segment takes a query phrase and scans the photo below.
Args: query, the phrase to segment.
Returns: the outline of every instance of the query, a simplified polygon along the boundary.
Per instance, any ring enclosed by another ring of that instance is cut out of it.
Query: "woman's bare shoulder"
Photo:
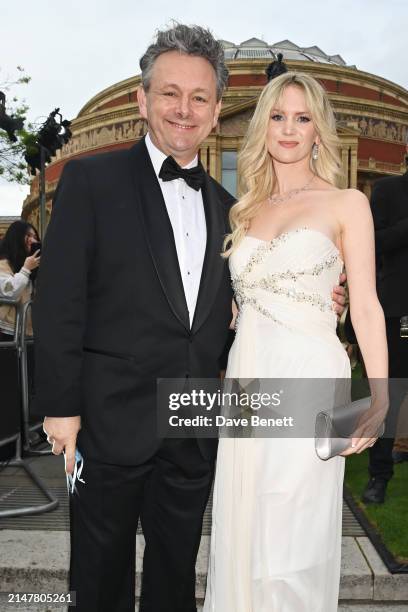
[[[358,201],[362,203],[368,203],[368,201],[367,197],[363,192],[356,188],[348,188],[346,189],[340,189],[338,190],[339,194],[341,194],[350,201]]]
[[[369,201],[364,193],[363,193],[357,189],[350,188],[348,189],[334,189],[327,193],[333,204],[346,211],[352,210],[364,210],[370,207]]]
[[[370,210],[370,204],[368,199],[366,195],[358,189],[351,188],[347,189],[339,190],[339,196],[338,194],[339,201],[344,209],[357,211],[362,211]]]
[[[341,226],[344,228],[352,226],[356,227],[370,226],[372,223],[372,215],[369,201],[366,195],[357,189],[351,189],[344,189],[340,190],[335,204],[336,214]]]

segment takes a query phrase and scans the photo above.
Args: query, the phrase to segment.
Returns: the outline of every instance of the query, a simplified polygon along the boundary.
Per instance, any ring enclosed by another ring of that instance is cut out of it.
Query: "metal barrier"
[[[22,442],[22,425],[24,420],[23,409],[23,388],[28,392],[27,369],[27,360],[23,369],[22,350],[22,339],[24,328],[22,327],[23,309],[18,301],[6,298],[0,298],[0,305],[9,305],[14,307],[16,313],[14,334],[9,341],[0,341],[0,351],[9,351],[14,354],[16,365],[16,377],[18,388],[15,399],[15,405],[8,406],[8,411],[3,408],[0,413],[0,425],[3,423],[6,430],[2,439],[0,432],[0,447],[10,444],[15,442],[15,455],[10,461],[0,462],[0,467],[17,467],[23,469],[35,485],[49,501],[44,504],[36,506],[26,506],[14,509],[0,511],[0,518],[43,513],[48,512],[56,508],[59,502],[49,491],[41,480],[23,457]]]

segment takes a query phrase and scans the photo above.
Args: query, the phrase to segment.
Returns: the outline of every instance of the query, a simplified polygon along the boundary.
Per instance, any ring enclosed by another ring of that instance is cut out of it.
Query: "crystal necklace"
[[[306,191],[310,186],[316,175],[313,175],[312,177],[303,187],[291,190],[281,195],[272,195],[268,197],[268,202],[271,204],[279,204],[283,202],[292,198],[301,192]]]

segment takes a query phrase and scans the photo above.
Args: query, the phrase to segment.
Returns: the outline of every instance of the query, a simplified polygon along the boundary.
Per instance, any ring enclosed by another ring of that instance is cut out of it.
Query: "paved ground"
[[[369,602],[364,604],[341,604],[338,609],[338,612],[407,612],[407,603],[399,604],[395,604],[373,605]],[[19,607],[21,608],[14,608],[20,612],[57,612],[54,608],[34,607]],[[198,603],[197,608],[197,612],[202,612],[203,610],[202,604]],[[1,612],[6,612],[9,610],[12,612],[13,608],[4,608]],[[61,608],[57,611],[65,612],[63,608]],[[138,607],[136,607],[134,612],[138,612]]]
[[[18,519],[0,519],[0,592],[62,592],[66,591],[69,550],[69,542],[64,513],[60,507],[59,514],[54,512],[36,517],[22,517]],[[352,523],[343,522],[343,531],[349,534],[342,537],[342,564],[339,612],[408,612],[408,575],[390,575],[371,543],[358,526]],[[19,469],[9,468],[0,472],[0,508],[9,502],[11,494],[17,496],[20,490],[27,496],[29,490],[36,496],[34,487],[30,485]],[[47,457],[30,460],[33,468],[49,486],[64,492],[64,480],[61,476],[62,468],[60,458]],[[207,518],[197,563],[197,577],[196,592],[198,601],[202,602],[205,587],[209,542],[210,525]],[[144,545],[143,536],[139,532],[137,539],[136,579],[138,591],[140,586],[142,553]],[[0,604],[0,612],[17,609],[29,612],[44,612],[63,608],[49,608],[45,605],[27,608]]]

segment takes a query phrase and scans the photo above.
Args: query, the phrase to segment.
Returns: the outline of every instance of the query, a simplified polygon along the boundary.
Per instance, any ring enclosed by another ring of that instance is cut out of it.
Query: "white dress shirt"
[[[190,327],[193,321],[199,288],[206,246],[207,233],[205,216],[201,189],[197,191],[187,185],[183,178],[170,181],[164,181],[158,177],[162,165],[167,156],[154,145],[148,133],[145,141],[153,166],[161,188],[173,231],[180,270],[189,314]],[[197,155],[185,168],[190,168],[197,165],[198,161]]]

